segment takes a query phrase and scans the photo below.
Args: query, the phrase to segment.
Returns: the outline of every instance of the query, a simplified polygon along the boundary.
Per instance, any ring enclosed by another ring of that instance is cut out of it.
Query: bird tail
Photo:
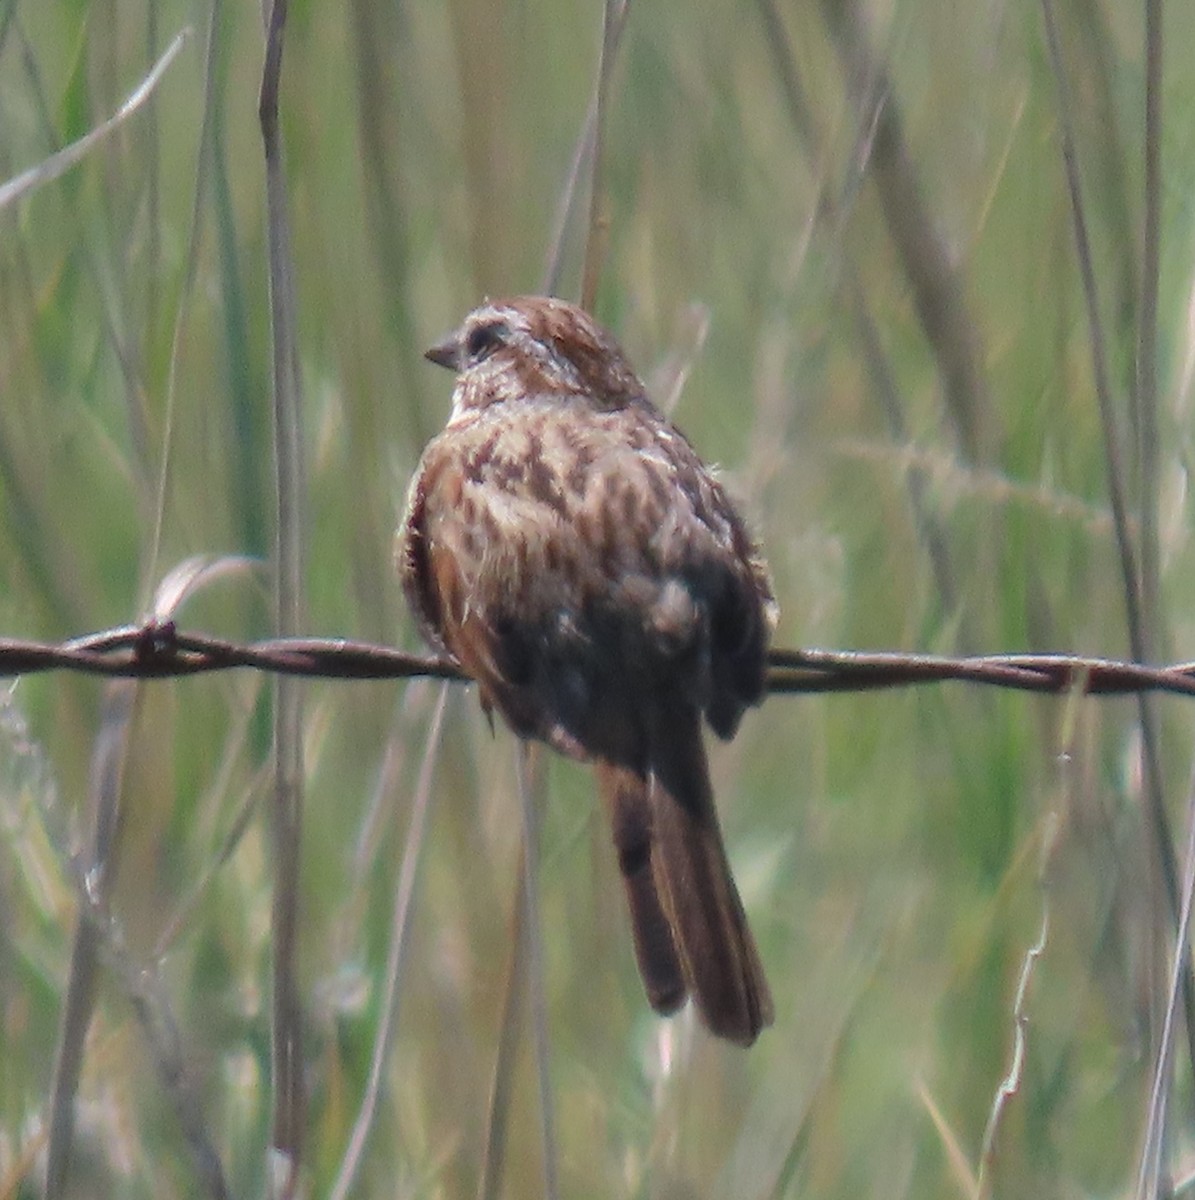
[[[600,759],[594,764],[597,784],[608,814],[630,912],[636,958],[648,999],[654,1010],[667,1016],[681,1007],[689,991],[676,948],[671,918],[665,910],[653,861],[658,852],[655,844],[646,777],[636,769]]]
[[[629,902],[637,957],[649,1000],[658,1012],[673,1012],[690,993],[703,1021],[714,1034],[747,1047],[774,1018],[771,996],[725,852],[713,800],[698,711],[683,705],[660,706],[649,721],[645,772],[603,761],[597,765],[598,782],[612,819],[614,838]]]

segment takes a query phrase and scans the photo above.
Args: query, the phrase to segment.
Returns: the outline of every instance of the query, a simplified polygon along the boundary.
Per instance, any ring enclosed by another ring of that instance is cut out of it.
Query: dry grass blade
[[[98,907],[86,909],[87,918],[100,929],[103,961],[119,978],[125,995],[136,1014],[161,1084],[189,1148],[196,1175],[204,1192],[215,1200],[222,1200],[229,1194],[222,1162],[205,1119],[198,1082],[186,1058],[182,1036],[163,981],[156,967],[136,962],[127,949],[119,926]]]
[[[124,809],[122,801],[125,774],[142,688],[135,680],[118,680],[109,685],[101,705],[101,719],[93,753],[89,795],[91,818],[90,847],[77,868],[79,909],[54,1074],[45,1188],[47,1197],[60,1196],[66,1184],[73,1130],[74,1101],[81,1073],[85,1040],[93,1009],[97,971],[103,954],[115,962],[146,1033],[158,1072],[174,1102],[174,1108],[190,1144],[198,1170],[209,1194],[224,1195],[223,1169],[206,1133],[182,1060],[176,1028],[165,995],[151,971],[133,965],[105,908],[119,869]],[[196,557],[184,561],[167,574],[155,592],[153,607],[155,621],[170,622],[186,600],[205,585],[248,565],[245,559]]]
[[[1065,69],[1053,0],[1041,0],[1049,56],[1057,90],[1062,158],[1071,205],[1072,221],[1088,323],[1094,381],[1099,408],[1109,500],[1113,515],[1130,646],[1134,659],[1148,661],[1149,636],[1142,604],[1141,583],[1128,520],[1124,465],[1109,377],[1108,360],[1076,148],[1073,106]],[[1138,699],[1145,790],[1156,852],[1156,859],[1171,919],[1177,924],[1181,907],[1173,840],[1162,792],[1157,720],[1146,696]],[[1187,965],[1183,972],[1183,999],[1189,1060],[1195,1066],[1195,984],[1192,980],[1187,948],[1180,943]]]
[[[178,367],[183,336],[198,264],[203,224],[203,204],[207,190],[205,184],[213,137],[220,20],[222,16],[221,0],[214,0],[210,9],[205,49],[205,77],[203,122],[196,159],[191,218],[185,266],[173,328],[159,468],[157,493],[154,506],[153,532],[148,559],[148,578],[156,577],[171,474]]]
[[[142,688],[130,680],[111,683],[103,702],[101,724],[94,751],[90,795],[92,826],[90,851],[74,868],[79,908],[54,1073],[44,1195],[53,1198],[64,1194],[67,1185],[74,1126],[74,1112],[87,1034],[91,1023],[99,966],[106,962],[119,980],[143,1030],[149,1054],[188,1145],[205,1193],[218,1198],[227,1195],[223,1168],[199,1106],[195,1086],[184,1059],[180,1034],[166,993],[155,969],[135,962],[125,946],[121,930],[106,908],[118,871],[122,836],[124,776]]]
[[[1187,817],[1188,830],[1180,914],[1166,997],[1164,1021],[1155,1056],[1149,1106],[1138,1177],[1137,1200],[1146,1200],[1165,1193],[1164,1176],[1168,1104],[1174,1081],[1173,1063],[1174,1027],[1184,980],[1190,980],[1189,949],[1193,898],[1195,894],[1195,775],[1188,790]]]
[[[1025,954],[1013,1007],[1013,1048],[1009,1068],[997,1089],[985,1131],[980,1154],[979,1170],[975,1185],[976,1200],[981,1200],[990,1193],[989,1173],[994,1159],[995,1141],[1001,1118],[1009,1101],[1020,1092],[1023,1077],[1028,1019],[1026,1012],[1026,1000],[1029,986],[1036,965],[1045,951],[1049,934],[1049,906],[1047,898],[1043,896],[1042,915],[1038,938]]]
[[[259,107],[266,173],[272,354],[273,422],[276,474],[275,619],[279,635],[296,633],[302,613],[302,428],[291,241],[279,125],[279,96],[287,0],[276,0],[269,8]],[[271,820],[274,851],[272,1081],[274,1091],[271,1148],[276,1170],[270,1171],[271,1185],[280,1196],[289,1197],[297,1191],[305,1122],[300,991],[297,979],[298,905],[302,814],[302,695],[299,681],[281,678],[276,682],[274,721],[275,786]]]
[[[17,1154],[9,1162],[4,1174],[0,1178],[0,1200],[16,1200],[22,1193],[20,1189],[35,1166],[37,1160],[44,1148],[47,1138],[46,1128],[42,1127],[26,1138]]]
[[[422,855],[424,830],[430,805],[432,772],[439,746],[448,691],[447,685],[441,685],[434,710],[412,802],[411,820],[396,885],[391,922],[391,938],[387,958],[383,998],[379,1006],[380,1017],[375,1035],[367,1087],[336,1181],[330,1193],[332,1200],[344,1200],[350,1193],[374,1119],[393,1028],[398,1019],[398,989],[407,948],[413,897]]]
[[[87,918],[86,906],[100,903],[116,874],[120,823],[120,802],[128,735],[138,688],[134,683],[122,681],[111,684],[102,706],[102,720],[93,751],[89,801],[91,812],[91,846],[81,866],[82,893],[77,918],[56,1054],[50,1105],[49,1137],[44,1194],[51,1200],[65,1193],[74,1130],[74,1106],[82,1069],[85,1040],[92,1018],[99,961],[100,935],[96,923]]]
[[[92,872],[81,863],[76,875],[79,919],[67,1005],[63,1018],[64,1034],[56,1067],[45,1188],[46,1197],[63,1196],[73,1128],[73,1088],[77,1088],[82,1057],[81,1042],[89,1024],[97,967],[102,963],[117,980],[140,1025],[148,1054],[187,1145],[203,1193],[219,1200],[228,1195],[224,1168],[203,1113],[198,1086],[185,1055],[182,1036],[167,992],[156,966],[137,961],[127,948],[121,927],[107,909],[106,895],[112,883],[98,884]],[[118,766],[107,757],[99,766],[104,775],[102,789],[123,785],[110,774]],[[113,690],[132,694],[135,685],[113,684]]]
[[[603,11],[603,34],[594,107],[591,165],[589,222],[582,278],[580,302],[583,308],[592,311],[596,298],[606,246],[608,220],[602,211],[605,202],[603,176],[604,136],[609,87],[617,49],[629,8],[629,0],[606,0]]]
[[[526,962],[533,1046],[539,1105],[544,1200],[555,1200],[559,1196],[555,1118],[549,1075],[550,1058],[542,949],[543,939],[539,900],[537,871],[538,851],[537,806],[543,787],[543,755],[541,749],[528,742],[520,742],[517,758],[517,780],[523,823],[525,882],[522,894],[526,911]]]
[[[1140,442],[1141,594],[1145,637],[1150,635],[1159,616],[1160,550],[1158,519],[1159,492],[1158,357],[1158,310],[1160,265],[1162,182],[1161,173],[1162,133],[1163,39],[1161,0],[1145,0],[1145,57],[1144,170],[1142,272],[1136,361],[1138,420]]]
[[[241,577],[255,571],[261,565],[255,560],[245,556],[228,555],[222,556],[197,555],[184,560],[169,571],[157,588],[153,599],[152,620],[164,625],[172,621],[188,599],[207,586],[225,579]]]
[[[153,94],[165,72],[177,56],[190,35],[190,28],[185,28],[175,37],[144,79],[112,116],[79,139],[0,186],[0,212],[38,188],[56,179],[78,163],[101,142],[115,131],[144,105]]]
[[[501,1193],[509,1115],[525,988],[528,929],[526,892],[528,862],[526,843],[520,856],[510,921],[509,949],[504,982],[502,1018],[489,1094],[485,1143],[477,1194],[479,1200],[495,1200]]]
[[[538,290],[542,295],[558,295],[563,271],[565,240],[577,206],[580,179],[586,164],[592,161],[597,116],[595,88],[594,96],[587,110],[585,120],[576,142],[568,173],[558,202],[544,270]]]
[[[1087,314],[1094,379],[1104,437],[1109,499],[1113,514],[1125,596],[1130,637],[1135,648],[1142,641],[1138,578],[1128,523],[1123,462],[1108,371],[1106,345],[1100,314],[1099,301],[1073,127],[1073,111],[1052,0],[1041,0],[1050,58],[1058,92],[1059,125],[1062,157],[1071,204],[1073,228]]]
[[[937,1132],[951,1172],[962,1194],[972,1197],[977,1193],[978,1181],[956,1132],[951,1126],[944,1113],[924,1082],[919,1080],[917,1084],[917,1093]]]

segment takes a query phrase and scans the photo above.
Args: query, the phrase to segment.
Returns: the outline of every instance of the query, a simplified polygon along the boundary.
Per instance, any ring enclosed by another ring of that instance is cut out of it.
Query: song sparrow
[[[520,737],[542,739],[567,756],[592,762],[610,820],[631,914],[638,963],[650,1003],[660,1013],[672,1013],[690,993],[703,1020],[715,1034],[747,1046],[773,1017],[771,996],[728,864],[716,815],[700,726],[702,714],[721,738],[733,736],[744,709],[762,698],[766,646],[777,615],[766,563],[718,481],[679,431],[657,410],[615,341],[584,310],[555,298],[525,297],[483,304],[426,357],[458,373],[447,428],[426,447],[413,481],[396,551],[403,589],[428,641],[450,654],[477,683],[485,710],[497,709]]]

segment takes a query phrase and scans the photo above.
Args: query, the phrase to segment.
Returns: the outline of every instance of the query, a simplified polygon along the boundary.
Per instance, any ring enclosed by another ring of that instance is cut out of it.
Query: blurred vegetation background
[[[1148,4],[1056,0],[1060,77],[1037,0],[973,6],[938,0],[759,0],[631,7],[606,103],[601,211],[606,251],[596,309],[661,396],[683,381],[674,416],[742,497],[767,547],[783,611],[777,645],[1195,658],[1195,580],[1189,514],[1195,87],[1189,58],[1195,9],[1169,5],[1164,77],[1145,51]],[[1134,701],[1036,697],[948,685],[915,691],[771,699],[711,758],[727,840],[776,998],[777,1022],[748,1053],[712,1042],[687,1015],[661,1023],[641,996],[607,833],[583,769],[548,762],[539,873],[552,1155],[562,1196],[1109,1196],[1134,1194],[1169,978],[1173,927],[1143,784],[1141,710]],[[173,569],[196,554],[219,559],[178,612],[179,624],[243,640],[269,634],[274,495],[263,159],[256,107],[264,38],[256,6],[117,0],[34,5],[0,1],[0,179],[16,175],[110,116],[181,27],[195,30],[153,99],[75,169],[0,215],[0,633],[52,641],[138,619]],[[0,692],[0,1196],[38,1195],[84,894],[100,889],[98,960],[78,1083],[56,1078],[76,1117],[66,1194],[130,1197],[264,1193],[270,1172],[270,686],[248,671],[119,688],[67,673],[21,678]],[[598,71],[601,6],[532,0],[291,5],[281,93],[304,411],[306,630],[416,648],[392,569],[392,535],[418,451],[447,415],[450,381],[419,355],[484,295],[538,290]],[[299,983],[305,1019],[303,1188],[329,1195],[370,1080],[401,861],[418,803],[429,806],[371,1132],[350,1195],[541,1195],[544,1139],[526,1004],[517,1043],[502,1034],[521,834],[512,738],[489,732],[470,691],[451,687],[429,787],[418,782],[440,684],[316,683],[306,687]],[[1182,848],[1192,709],[1173,698],[1156,705],[1161,796]],[[1190,1052],[1179,1032],[1164,1161],[1181,1184],[1193,1149]],[[1117,445],[1142,620],[1134,646],[1110,498],[1108,443]],[[1088,319],[1061,145],[1071,130],[1098,303]],[[585,176],[563,243],[561,294],[577,296],[586,231]],[[121,820],[96,833],[96,806],[115,793]],[[99,883],[86,872],[98,837],[111,855]],[[1097,401],[1095,358],[1107,363],[1109,420]],[[1147,140],[1149,88],[1163,121]],[[1015,1057],[1016,1093],[995,1107]]]

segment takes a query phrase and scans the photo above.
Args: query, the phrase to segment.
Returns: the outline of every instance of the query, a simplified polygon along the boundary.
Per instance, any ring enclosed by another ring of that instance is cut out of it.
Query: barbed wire
[[[206,634],[182,632],[172,621],[150,621],[97,632],[57,644],[0,637],[0,679],[60,669],[116,678],[164,679],[239,668],[314,678],[380,680],[421,676],[462,681],[467,678],[455,663],[445,658],[407,653],[385,646],[339,638],[287,638],[238,643]],[[1195,662],[1153,667],[1131,662],[1062,654],[1003,654],[957,658],[913,653],[773,649],[768,656],[767,688],[772,695],[872,690],[954,681],[1045,693],[1077,691],[1102,697],[1152,691],[1195,696]]]

